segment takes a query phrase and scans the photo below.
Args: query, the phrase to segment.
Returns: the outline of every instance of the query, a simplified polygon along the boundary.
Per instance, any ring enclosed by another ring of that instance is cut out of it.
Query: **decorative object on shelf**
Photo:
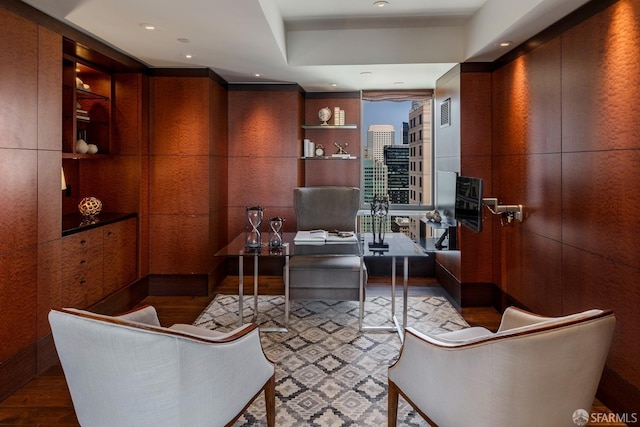
[[[97,145],[93,144],[88,144],[87,154],[95,154],[98,152],[98,148]]]
[[[273,217],[269,219],[269,247],[278,247],[282,246],[283,242],[282,237],[282,229],[285,219],[281,217]]]
[[[82,154],[86,154],[89,150],[89,147],[87,142],[86,141],[86,130],[84,129],[79,129],[78,132],[78,138],[76,142],[76,153]]]
[[[67,190],[67,185],[64,173],[64,170],[62,166],[61,168],[61,190],[63,191]]]
[[[318,144],[315,149],[315,155],[320,157],[324,156],[324,148],[322,144]]]
[[[345,143],[341,144],[336,142],[336,143],[333,144],[337,147],[338,151],[334,154],[341,156],[348,155],[350,154],[347,152],[346,148],[348,145],[348,143]]]
[[[339,108],[340,107],[335,107],[333,116],[334,118],[334,125],[337,126],[341,126],[345,125],[345,111]]]
[[[332,116],[332,113],[330,108],[328,107],[324,107],[319,110],[318,115],[318,116],[322,122],[321,124],[324,125],[328,125],[328,120],[330,120]]]
[[[259,206],[255,206],[253,207],[246,207],[245,239],[245,246],[249,248],[259,248],[261,245],[261,232],[260,230],[263,218],[263,214],[264,208]]]
[[[435,210],[433,211],[427,211],[425,214],[426,219],[429,221],[437,223],[441,223],[442,220],[441,215],[438,211],[439,210]]]
[[[78,77],[76,77],[76,88],[79,89],[87,91],[90,91],[90,85],[89,85],[85,83]]]
[[[370,203],[371,211],[371,218],[373,237],[373,242],[369,242],[369,248],[373,250],[377,250],[381,251],[388,250],[389,244],[384,242],[386,230],[389,206],[389,200],[388,196],[383,196],[375,195],[372,202]]]
[[[101,201],[95,197],[91,196],[92,197],[86,197],[82,199],[78,205],[78,208],[81,214],[85,217],[94,217],[100,213],[103,205]]]
[[[308,139],[304,139],[304,157],[314,157],[315,149],[315,143],[312,141]]]

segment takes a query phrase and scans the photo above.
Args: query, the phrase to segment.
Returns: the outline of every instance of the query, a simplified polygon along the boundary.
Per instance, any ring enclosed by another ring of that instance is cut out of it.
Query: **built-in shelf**
[[[304,129],[357,129],[357,125],[355,124],[347,124],[343,125],[302,125],[303,130]]]
[[[109,154],[102,154],[98,153],[94,154],[69,153],[63,152],[61,156],[63,160],[64,159],[105,159],[113,157]]]
[[[337,157],[331,156],[315,156],[311,157],[302,157],[302,159],[307,160],[357,160],[358,158],[354,156],[348,157],[343,157],[335,156]]]

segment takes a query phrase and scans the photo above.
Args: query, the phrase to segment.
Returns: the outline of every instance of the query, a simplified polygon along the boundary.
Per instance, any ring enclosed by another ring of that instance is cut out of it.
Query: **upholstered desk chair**
[[[292,256],[289,265],[290,299],[359,300],[360,266],[360,258],[355,256]],[[357,214],[360,204],[360,189],[354,187],[320,186],[294,188],[294,208],[297,224],[297,230],[309,230],[320,229],[328,231],[355,231]],[[296,246],[296,253],[300,253],[305,248]],[[366,285],[366,267],[364,267],[364,282]],[[332,245],[336,249],[341,249],[339,245]]]
[[[259,332],[256,325],[248,324],[228,333],[221,333],[189,325],[175,325],[169,328],[161,327],[154,307],[148,306],[120,316],[110,317],[73,309],[52,310],[49,315],[54,341],[70,391],[79,424],[86,427],[170,426],[174,427],[217,426],[230,426],[264,389],[268,426],[275,426],[275,380],[274,365],[265,357],[259,339]]]
[[[514,308],[508,308],[504,314],[498,332],[492,333],[484,328],[474,327],[435,336],[427,336],[408,327],[399,359],[388,371],[389,399],[388,426],[396,426],[399,393],[430,423],[437,426],[518,427],[536,426],[576,427],[572,417],[577,409],[590,411],[613,336],[615,318],[611,311],[592,310],[559,318],[542,317]]]

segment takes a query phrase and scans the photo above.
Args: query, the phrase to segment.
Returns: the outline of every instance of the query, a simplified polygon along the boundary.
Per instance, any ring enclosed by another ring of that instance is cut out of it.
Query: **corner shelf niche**
[[[112,96],[114,92],[112,79],[110,74],[95,67],[80,62],[72,56],[65,54],[63,58],[63,127],[62,158],[69,159],[87,159],[99,157],[104,157],[111,152]],[[81,137],[89,144],[95,144],[98,148],[98,153],[94,154],[79,153],[76,149],[76,142]]]

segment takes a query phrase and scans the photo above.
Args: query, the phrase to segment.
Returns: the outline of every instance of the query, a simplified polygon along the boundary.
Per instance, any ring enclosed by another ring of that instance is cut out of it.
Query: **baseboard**
[[[150,275],[145,278],[148,282],[148,294],[151,296],[208,296],[209,276],[205,274],[195,274],[193,275]]]
[[[23,386],[29,381],[37,375],[37,344],[34,342],[9,358],[0,363],[0,401],[4,400]]]

